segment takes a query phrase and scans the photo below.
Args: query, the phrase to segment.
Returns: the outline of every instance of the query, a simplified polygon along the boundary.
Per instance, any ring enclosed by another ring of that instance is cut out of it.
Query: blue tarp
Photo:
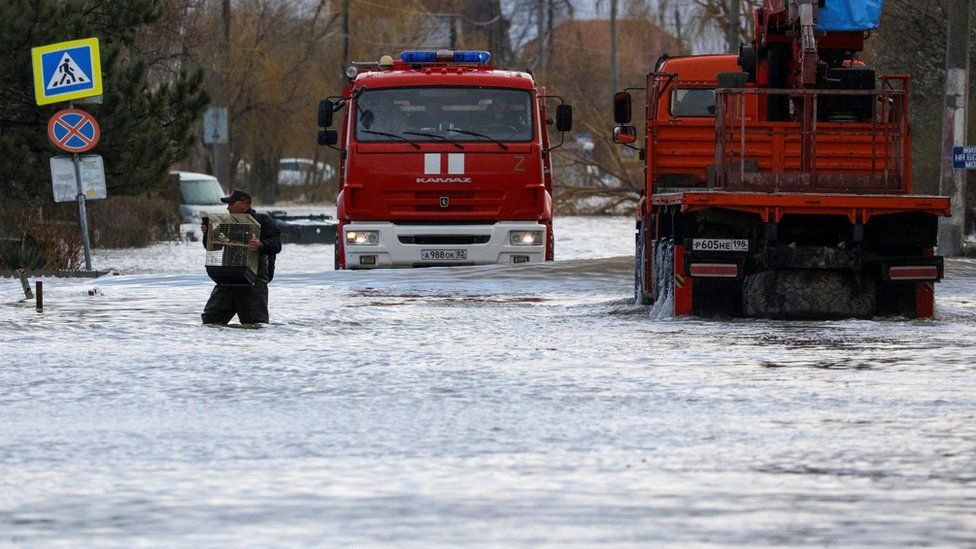
[[[882,0],[826,0],[825,6],[819,10],[819,19],[817,30],[824,31],[867,31],[879,28],[882,8]]]

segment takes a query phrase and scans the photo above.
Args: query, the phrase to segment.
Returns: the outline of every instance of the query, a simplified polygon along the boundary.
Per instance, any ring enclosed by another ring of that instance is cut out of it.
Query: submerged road
[[[976,533],[976,261],[949,261],[947,280],[937,288],[937,319],[920,321],[775,322],[652,318],[650,309],[631,305],[630,221],[569,218],[557,225],[560,260],[554,264],[372,272],[331,272],[331,246],[285,247],[271,291],[273,325],[256,330],[200,327],[198,314],[210,290],[199,245],[163,244],[141,251],[99,251],[96,266],[117,268],[125,274],[91,281],[49,280],[43,314],[19,301],[19,283],[0,280],[0,388],[0,544],[167,545],[394,544],[437,545],[600,544],[616,546],[760,545],[974,545]]]

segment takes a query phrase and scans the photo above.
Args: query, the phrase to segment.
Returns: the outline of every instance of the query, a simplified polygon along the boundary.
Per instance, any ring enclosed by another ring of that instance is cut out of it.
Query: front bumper
[[[491,264],[502,263],[535,263],[545,261],[547,239],[546,226],[536,222],[500,222],[492,224],[428,225],[403,225],[386,222],[353,222],[343,227],[339,238],[345,238],[345,233],[352,231],[379,231],[378,244],[373,246],[344,244],[345,264],[347,269],[357,269]],[[539,245],[517,246],[510,243],[511,231],[542,231],[543,239]],[[428,253],[426,260],[423,252],[452,252],[464,249],[464,258],[445,260],[442,253]],[[436,259],[429,256],[441,256]]]

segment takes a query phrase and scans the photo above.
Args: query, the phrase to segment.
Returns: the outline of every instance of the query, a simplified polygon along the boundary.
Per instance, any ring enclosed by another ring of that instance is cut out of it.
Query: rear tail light
[[[888,279],[894,281],[934,281],[939,279],[939,267],[931,265],[929,266],[891,266],[888,270]]]
[[[739,274],[739,268],[737,264],[701,263],[692,263],[689,268],[690,276],[698,278],[737,278]]]

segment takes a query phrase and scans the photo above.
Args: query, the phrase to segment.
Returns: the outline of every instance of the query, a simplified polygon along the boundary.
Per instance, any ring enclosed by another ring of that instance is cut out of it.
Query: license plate
[[[427,261],[463,261],[467,260],[467,249],[439,249],[437,250],[422,250],[422,260]]]
[[[746,239],[693,239],[692,244],[692,251],[701,252],[749,252],[749,241]]]

